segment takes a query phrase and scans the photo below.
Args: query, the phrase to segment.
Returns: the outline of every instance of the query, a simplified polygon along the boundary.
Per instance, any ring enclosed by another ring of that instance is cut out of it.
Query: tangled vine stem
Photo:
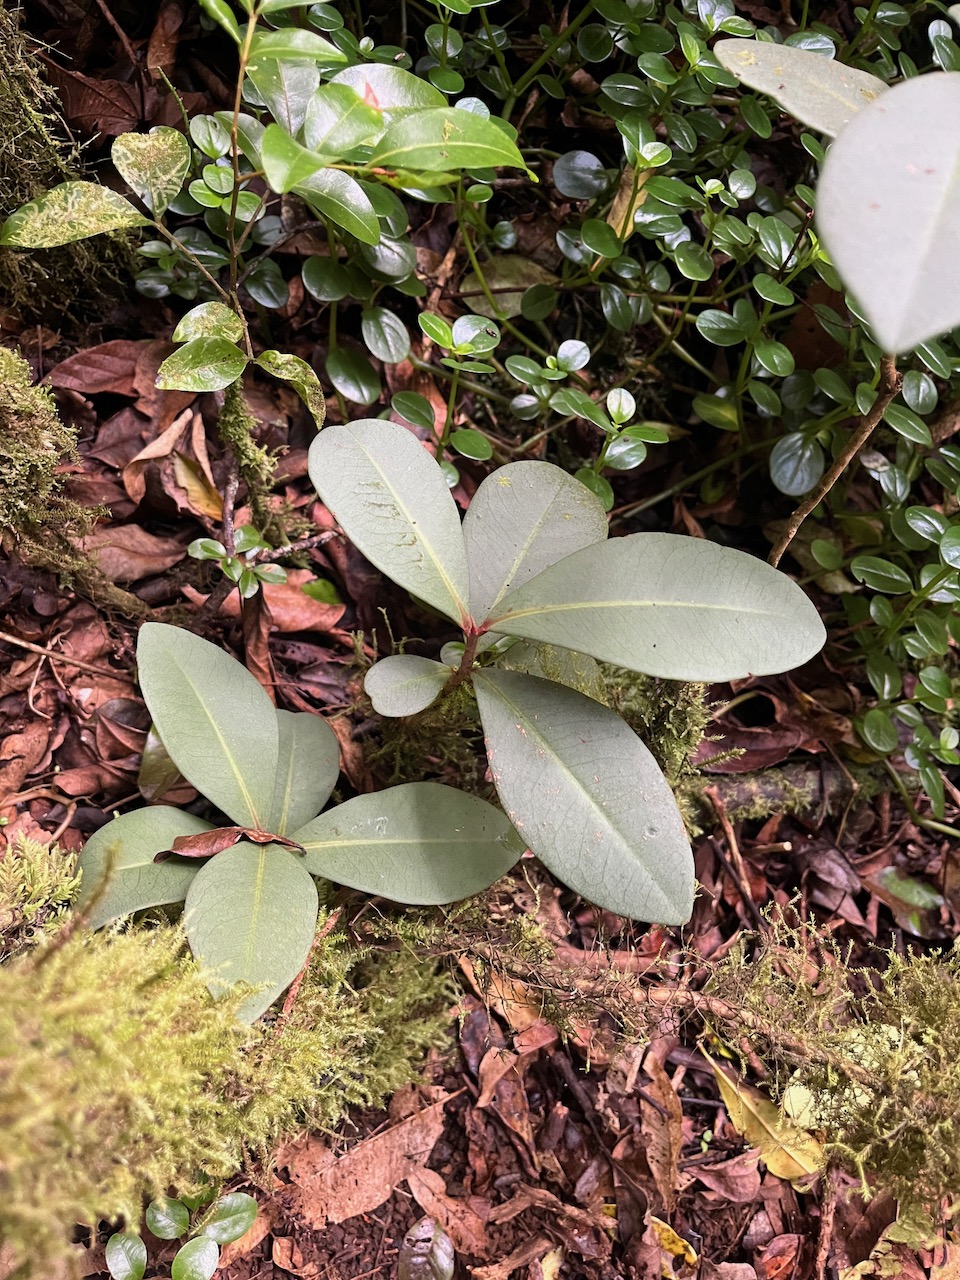
[[[873,405],[863,417],[834,462],[818,483],[804,499],[791,516],[784,531],[770,553],[769,562],[775,568],[805,520],[830,491],[847,467],[867,441],[881,420],[886,409],[900,391],[903,379],[896,366],[895,356],[886,354],[881,357],[878,393]]]

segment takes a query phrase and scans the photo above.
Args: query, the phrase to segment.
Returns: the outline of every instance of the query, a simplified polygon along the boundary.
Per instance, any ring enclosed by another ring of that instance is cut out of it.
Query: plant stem
[[[540,71],[550,60],[561,45],[583,24],[593,11],[594,7],[593,0],[590,0],[584,8],[547,46],[541,54],[520,78],[516,83],[511,94],[507,99],[502,114],[502,118],[509,120],[517,101],[533,82]]]
[[[865,414],[834,462],[811,492],[804,499],[789,519],[787,526],[769,555],[769,563],[776,567],[805,520],[829,492],[866,442],[881,420],[886,409],[899,392],[902,385],[902,376],[897,369],[894,355],[884,354],[880,362],[880,383],[877,396],[869,411]]]

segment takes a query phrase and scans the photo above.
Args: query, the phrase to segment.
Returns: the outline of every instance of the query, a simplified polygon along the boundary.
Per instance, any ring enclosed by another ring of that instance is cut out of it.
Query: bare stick
[[[869,411],[865,414],[834,462],[811,492],[807,495],[791,516],[785,529],[769,556],[769,563],[776,568],[804,521],[829,492],[856,455],[865,444],[880,421],[886,409],[899,392],[902,385],[902,375],[897,371],[894,355],[882,355],[880,365],[880,382],[876,399]]]

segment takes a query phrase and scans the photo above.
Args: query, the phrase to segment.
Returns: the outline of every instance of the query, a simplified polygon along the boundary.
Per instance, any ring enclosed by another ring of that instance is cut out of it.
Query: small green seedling
[[[222,1197],[209,1209],[202,1207],[205,1199],[175,1199],[167,1197],[151,1201],[145,1212],[146,1227],[160,1240],[177,1240],[191,1232],[190,1209],[197,1209],[190,1239],[180,1247],[173,1259],[170,1273],[172,1280],[210,1280],[217,1270],[220,1259],[220,1246],[240,1239],[253,1224],[257,1214],[257,1201],[247,1193],[235,1192]],[[143,1280],[148,1260],[147,1245],[137,1233],[125,1231],[115,1233],[107,1240],[105,1261],[112,1280]]]
[[[79,906],[86,904],[92,928],[144,908],[183,901],[185,933],[215,997],[242,981],[254,987],[240,1014],[252,1022],[288,987],[307,959],[316,930],[319,899],[314,877],[410,904],[442,904],[480,892],[509,870],[523,849],[507,819],[491,804],[437,783],[412,783],[357,797],[321,814],[339,775],[339,747],[333,731],[319,715],[277,710],[260,684],[239,663],[207,641],[170,625],[149,623],[141,628],[138,644],[139,681],[158,736],[181,774],[231,821],[224,827],[169,806],[148,807],[116,818],[90,837],[81,856],[82,885]]]
[[[189,544],[187,551],[190,556],[199,560],[212,560],[218,563],[224,576],[237,585],[238,590],[244,599],[250,598],[258,592],[262,583],[283,584],[287,579],[286,570],[279,565],[267,563],[257,564],[255,558],[258,552],[274,550],[253,525],[245,525],[235,530],[234,555],[230,555],[222,542],[209,537],[197,539]]]
[[[608,540],[601,501],[584,485],[548,462],[518,462],[496,469],[477,489],[463,523],[440,471],[415,436],[397,423],[369,420],[324,429],[311,446],[308,470],[322,499],[361,552],[396,583],[458,624],[464,641],[443,649],[440,662],[409,654],[385,658],[368,671],[366,689],[380,715],[412,716],[468,680],[476,695],[492,777],[507,814],[530,849],[566,884],[599,906],[639,919],[678,924],[689,918],[693,897],[693,858],[671,790],[649,751],[619,716],[579,690],[599,684],[598,660],[668,679],[711,682],[787,670],[813,657],[826,639],[814,606],[789,578],[748,555],[692,538],[650,533]],[[566,679],[545,679],[547,651],[565,659]]]

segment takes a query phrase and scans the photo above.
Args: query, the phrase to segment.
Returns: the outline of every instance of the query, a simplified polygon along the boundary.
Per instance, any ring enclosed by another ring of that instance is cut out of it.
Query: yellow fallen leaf
[[[562,1247],[557,1247],[545,1255],[540,1261],[540,1267],[542,1274],[544,1280],[556,1280],[559,1273],[560,1267],[564,1260],[564,1251]]]
[[[654,169],[644,169],[638,175],[631,166],[627,165],[622,172],[618,189],[614,197],[606,220],[618,237],[624,242],[632,235],[634,228],[634,218],[637,210],[645,199],[644,185]]]
[[[751,1146],[759,1148],[761,1158],[773,1175],[795,1183],[818,1173],[824,1165],[825,1155],[822,1147],[812,1136],[783,1117],[779,1108],[765,1095],[745,1082],[732,1078],[710,1056],[705,1054],[716,1076],[723,1101],[732,1124]]]
[[[655,1217],[650,1216],[649,1223],[656,1235],[660,1248],[672,1256],[681,1259],[684,1264],[691,1267],[696,1266],[698,1262],[698,1255],[689,1242],[682,1237],[667,1223]]]

